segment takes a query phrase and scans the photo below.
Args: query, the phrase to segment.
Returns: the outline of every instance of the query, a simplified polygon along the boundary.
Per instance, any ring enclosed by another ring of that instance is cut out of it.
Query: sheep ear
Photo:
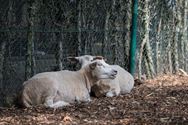
[[[79,61],[79,57],[67,57],[67,60],[72,63],[78,63]]]
[[[95,62],[90,64],[89,65],[90,69],[93,70],[94,70],[97,64],[97,62]]]

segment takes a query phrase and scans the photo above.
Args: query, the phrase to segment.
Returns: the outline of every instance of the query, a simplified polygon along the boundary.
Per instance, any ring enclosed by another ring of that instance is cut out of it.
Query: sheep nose
[[[116,75],[118,71],[117,70],[113,70],[114,74]]]

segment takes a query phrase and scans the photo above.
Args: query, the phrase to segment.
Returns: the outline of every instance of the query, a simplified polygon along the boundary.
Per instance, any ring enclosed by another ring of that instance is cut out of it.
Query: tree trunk
[[[83,2],[80,1],[79,5],[80,3],[80,8],[79,13],[80,19],[78,21],[80,24],[80,28],[83,28],[84,30],[84,32],[79,35],[82,36],[86,36],[81,38],[80,38],[82,42],[83,48],[82,46],[83,50],[82,48],[82,54],[87,54],[89,38],[89,33],[86,31],[89,27],[88,21],[89,23],[88,19],[89,20],[87,17],[87,9],[86,11],[87,5],[87,1],[83,1]]]
[[[148,41],[149,43],[149,22],[150,24],[149,15],[149,4],[148,2],[150,1],[146,0],[142,0],[144,1],[143,4],[144,2],[143,9],[143,16],[142,14],[143,18],[143,26],[144,24],[143,29],[143,35],[141,39],[140,53],[139,57],[138,68],[138,78],[141,79],[142,71],[142,64],[143,54],[147,54],[143,52],[145,52],[144,47],[145,46]]]
[[[3,41],[0,45],[0,91],[3,87],[3,70],[4,64],[3,66],[4,62],[4,61],[6,57],[5,53],[6,49],[6,41]]]
[[[106,53],[105,54],[106,50],[105,52],[106,48],[106,44],[109,43],[109,35],[108,37],[109,33],[109,25],[108,27],[109,23],[110,13],[108,9],[106,9],[106,15],[105,22],[104,31],[105,29],[104,34],[104,39],[102,43],[102,51],[101,52],[104,57],[105,57]]]
[[[117,58],[116,55],[116,45],[114,44],[111,45],[112,49],[112,63],[114,64],[115,63],[117,59],[115,58]]]
[[[5,22],[5,26],[7,26],[8,30],[4,34],[0,34],[5,36],[5,42],[4,40],[1,44],[1,54],[2,58],[1,61],[1,65],[2,67],[0,67],[1,68],[2,68],[2,71],[1,70],[2,76],[2,86],[1,86],[4,92],[6,92],[7,80],[8,78],[9,80],[9,72],[8,68],[10,67],[8,63],[8,56],[9,58],[11,56],[10,51],[10,45],[12,41],[11,41],[13,38],[13,36],[8,27],[11,27],[12,23],[14,20],[13,4],[14,1],[10,0],[9,3],[7,11],[7,15],[6,13],[5,18],[6,16],[5,20],[3,19],[6,23]]]
[[[25,77],[26,80],[31,77],[35,74],[35,66],[36,68],[34,53],[34,27],[35,20],[36,8],[35,1],[31,0],[29,0],[28,3],[28,25],[27,40],[27,46],[26,61]]]
[[[171,50],[172,54],[172,68],[173,72],[172,70],[173,73],[177,73],[179,67],[178,58],[178,46],[177,42],[179,41],[178,38],[180,27],[179,25],[180,25],[178,13],[177,12],[176,13],[177,9],[176,10],[174,6],[173,13],[173,34],[172,45],[171,43],[172,49],[171,47],[172,51]]]
[[[93,44],[95,41],[96,34],[95,36],[94,32],[95,34],[94,30],[95,30],[94,20],[92,20],[90,26],[91,24],[90,28],[91,27],[92,32],[89,32],[89,39],[87,43],[87,50],[86,53],[87,51],[86,55],[88,52],[91,56],[93,52]]]
[[[150,74],[149,70],[150,72],[148,63],[147,58],[144,54],[143,60],[145,68],[145,73],[147,74],[145,74],[147,78],[151,78],[151,72]]]
[[[156,51],[155,49],[156,57],[156,74],[160,73],[159,72],[160,65],[159,64],[159,58],[160,60],[159,55],[159,50],[160,36],[161,28],[162,18],[160,14],[160,18],[157,30],[157,34],[156,43]],[[162,15],[162,10],[161,13]]]
[[[124,60],[124,68],[128,68],[129,63],[129,59],[130,43],[131,39],[130,38],[131,21],[132,19],[131,20],[132,16],[131,18],[132,9],[132,1],[129,0],[125,2],[128,2],[126,3],[123,1],[125,0],[120,0],[121,4],[120,2],[121,8],[121,12],[123,12],[122,17],[123,15],[123,21],[124,27],[123,31],[124,29],[122,44],[123,44]]]
[[[178,60],[179,64],[179,68],[183,68],[184,64],[185,64],[184,59],[184,46],[183,33],[183,29],[184,31],[183,26],[183,13],[182,15],[183,9],[183,0],[181,0],[177,1],[178,5],[177,3],[178,6],[177,7],[177,12],[176,10],[177,14],[177,18],[179,22],[178,25],[179,25],[179,29],[178,38],[179,36],[178,41],[178,46],[179,44],[178,49],[178,58],[179,56]]]
[[[56,70],[60,70],[58,71],[63,70],[63,61],[62,63],[63,57],[63,47],[62,49],[63,45],[63,43],[62,39],[63,41],[62,37],[62,33],[56,33],[57,46],[56,59],[56,63],[58,67],[59,68]]]
[[[149,38],[147,42],[146,41],[145,52],[146,60],[147,60],[150,74],[149,78],[154,78],[154,70],[152,57],[152,53],[149,41]]]
[[[168,70],[171,74],[172,73],[172,69],[173,71],[172,66],[172,56],[171,52],[172,54],[171,43],[171,39],[168,40],[167,49],[166,47],[167,51],[167,56]],[[170,30],[170,28],[167,29]],[[168,25],[168,27],[169,27],[169,26]],[[172,32],[172,34],[173,34],[173,33]]]
[[[112,56],[113,60],[113,64],[116,64],[117,62],[118,57],[117,48],[117,14],[115,6],[117,3],[117,1],[115,0],[113,0],[111,8],[111,15],[112,17],[111,21],[111,25],[110,25],[112,30],[110,35],[112,35],[112,39],[111,42],[113,42],[111,45],[113,49],[113,55]]]
[[[184,67],[182,67],[186,70],[184,71],[188,71],[188,66],[187,68],[188,64],[187,65],[188,61],[188,55],[187,57],[188,53],[188,36],[187,35],[188,29],[187,24],[188,26],[187,14],[188,16],[188,1],[186,0],[184,0],[184,4],[182,5],[184,5],[183,9],[184,7],[183,13],[184,11],[183,17],[184,15],[183,20],[183,37],[184,49],[183,47],[184,55],[184,60],[183,58],[184,62]]]
[[[77,49],[77,56],[80,56],[82,51],[81,52],[81,47],[82,37],[81,39],[82,33],[82,8],[81,7],[82,1],[80,0],[78,4],[78,20],[77,18],[78,24],[77,23],[78,32],[78,36]]]

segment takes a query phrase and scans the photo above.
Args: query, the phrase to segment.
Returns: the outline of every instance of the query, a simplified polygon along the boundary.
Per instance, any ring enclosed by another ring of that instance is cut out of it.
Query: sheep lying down
[[[132,75],[127,71],[118,65],[109,65],[106,63],[104,64],[107,65],[114,69],[118,71],[117,77],[114,79],[102,79],[98,81],[97,82],[93,87],[92,89],[93,93],[95,93],[96,96],[99,97],[104,95],[108,97],[118,96],[120,94],[125,94],[130,93],[134,86],[134,79]],[[100,56],[83,55],[85,56],[73,57],[67,57],[68,60],[73,63],[79,63],[81,64],[81,68],[83,68],[87,65],[91,63],[96,60],[100,60],[104,62],[105,62],[105,61],[104,57]]]
[[[64,70],[56,72],[48,72],[40,73],[34,76],[28,80],[24,82],[23,87],[21,99],[22,104],[26,107],[30,107],[38,105],[43,105],[47,107],[56,108],[68,105],[70,105],[70,103],[81,102],[86,102],[90,101],[90,95],[91,87],[96,84],[99,80],[104,79],[115,79],[117,72],[117,71],[113,69],[109,66],[102,60],[96,60],[86,65],[81,69],[77,71],[72,71]]]

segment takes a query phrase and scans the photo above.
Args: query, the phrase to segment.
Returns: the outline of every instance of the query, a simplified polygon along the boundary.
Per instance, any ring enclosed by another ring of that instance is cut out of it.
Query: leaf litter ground
[[[143,84],[135,86],[131,94],[110,98],[105,97],[99,98],[93,98],[91,102],[86,104],[87,103],[73,105],[69,107],[65,107],[61,109],[51,109],[42,107],[28,108],[18,108],[14,107],[10,108],[0,108],[0,125],[4,125],[8,124],[19,125],[24,124],[22,125],[39,124],[43,125],[50,124],[54,125],[75,124],[96,124],[107,125],[114,124],[118,125],[125,124],[170,124],[188,124],[188,76],[176,75],[163,75],[151,80],[146,80]]]

